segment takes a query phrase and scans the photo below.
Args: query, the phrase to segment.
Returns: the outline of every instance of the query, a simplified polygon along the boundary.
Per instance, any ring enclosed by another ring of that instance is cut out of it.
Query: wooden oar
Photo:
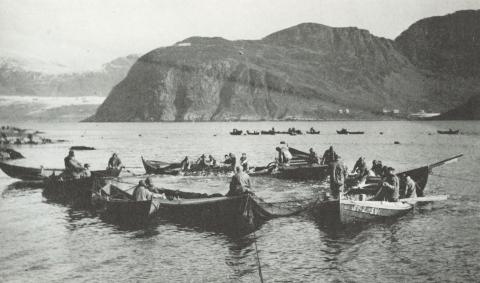
[[[424,197],[410,198],[401,199],[398,201],[410,204],[413,204],[426,202],[443,201],[448,199],[448,195],[436,195],[434,196],[428,196]]]

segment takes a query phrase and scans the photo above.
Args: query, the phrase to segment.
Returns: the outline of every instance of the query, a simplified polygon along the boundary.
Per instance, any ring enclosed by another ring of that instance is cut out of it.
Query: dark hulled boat
[[[178,175],[180,172],[180,163],[169,163],[160,161],[150,160],[145,160],[142,155],[141,160],[142,158],[142,163],[146,171],[146,174],[157,174],[174,175]]]
[[[26,167],[14,165],[2,162],[0,162],[0,169],[7,175],[12,178],[29,181],[39,180],[43,180],[47,179],[50,175],[57,175],[62,173],[64,169],[49,169],[41,167],[40,168]]]
[[[440,134],[444,134],[455,135],[459,134],[459,130],[454,130],[450,129],[448,130],[437,130],[437,133]]]
[[[339,131],[339,130],[336,131],[338,135],[339,134],[345,135],[354,134],[364,134],[364,132],[362,131],[348,131],[347,129],[343,129]]]
[[[147,174],[172,175],[194,176],[205,175],[209,175],[228,174],[234,171],[231,166],[220,166],[210,167],[200,166],[195,164],[190,167],[190,169],[185,170],[181,170],[180,163],[170,163],[159,161],[150,160],[146,160],[142,158],[142,162]]]
[[[123,191],[110,182],[96,191],[96,201],[102,203],[106,215],[119,222],[135,222],[147,219],[153,216],[157,216],[171,220],[175,222],[214,230],[231,231],[246,233],[253,231],[266,220],[277,217],[288,216],[300,213],[309,207],[308,204],[301,208],[289,209],[280,209],[272,204],[266,203],[254,196],[246,195],[229,197],[218,195],[209,195],[169,190],[162,190],[168,199],[157,198],[147,201],[134,201],[129,193]]]
[[[98,183],[104,183],[104,179],[118,177],[121,171],[122,170],[101,170],[97,171],[92,171],[92,175],[90,177],[77,179],[71,178],[66,178],[61,175],[59,176],[52,176],[44,181],[45,187],[42,194],[49,199],[61,202],[72,202],[76,204],[87,205],[91,204],[92,194],[92,187]]]
[[[51,176],[59,175],[63,173],[64,169],[59,169],[45,168],[41,167],[39,168],[19,166],[7,163],[0,162],[0,169],[7,175],[12,178],[28,181],[47,180]],[[116,177],[120,174],[120,170],[106,171],[108,170],[95,170],[97,171],[92,171],[92,175],[101,176],[105,176]]]

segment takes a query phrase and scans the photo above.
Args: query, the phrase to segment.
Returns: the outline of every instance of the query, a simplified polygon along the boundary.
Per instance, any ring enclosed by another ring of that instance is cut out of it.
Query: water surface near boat
[[[149,159],[178,162],[186,155],[196,157],[203,153],[211,154],[220,160],[230,151],[238,155],[246,151],[252,165],[263,166],[275,157],[275,147],[282,139],[295,148],[306,150],[313,146],[319,155],[332,144],[351,169],[358,156],[365,156],[368,163],[377,158],[399,170],[409,169],[461,153],[465,155],[458,163],[448,164],[433,171],[436,175],[459,177],[459,179],[430,176],[427,193],[451,195],[447,201],[437,203],[427,209],[416,210],[395,221],[351,226],[343,226],[309,216],[272,219],[255,232],[264,279],[268,281],[402,281],[407,272],[413,281],[441,281],[447,278],[453,281],[473,281],[480,272],[480,217],[480,199],[477,180],[480,169],[480,124],[476,122],[343,122],[268,122],[208,123],[20,124],[15,126],[44,131],[49,138],[70,140],[69,143],[14,147],[27,158],[16,163],[33,167],[41,165],[53,168],[61,167],[70,146],[80,144],[94,147],[98,150],[76,152],[78,160],[91,164],[92,169],[103,169],[112,152],[117,152],[124,163],[136,173],[142,174],[141,154]],[[223,282],[228,281],[259,282],[252,235],[238,237],[159,219],[141,227],[125,227],[105,222],[95,213],[69,207],[43,199],[40,189],[22,185],[0,172],[0,238],[0,274],[2,281],[55,280],[101,281],[116,280],[194,281]],[[298,182],[259,177],[253,179],[256,194],[269,201],[281,201],[311,197],[327,186],[311,181]],[[225,193],[228,189],[228,177],[188,177],[163,176],[154,178],[155,184],[168,188],[210,193]],[[320,135],[274,136],[233,136],[228,133],[234,128],[252,131],[272,128],[280,130],[293,127],[305,131],[312,127],[321,131]],[[336,130],[343,128],[365,130],[365,135],[337,135]],[[461,135],[436,135],[437,129],[461,129]],[[134,184],[138,179],[132,177],[125,180]],[[401,141],[395,146],[392,141]]]

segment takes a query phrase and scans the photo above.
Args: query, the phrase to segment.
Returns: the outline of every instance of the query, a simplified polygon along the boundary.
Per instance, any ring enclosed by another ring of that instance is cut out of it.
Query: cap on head
[[[281,141],[280,144],[285,144],[285,141]]]
[[[74,155],[74,151],[73,150],[69,150],[69,155]]]
[[[153,184],[152,183],[152,181],[151,177],[147,177],[145,180],[145,183],[149,185]]]
[[[237,172],[241,172],[242,171],[242,167],[238,166],[236,166],[236,170]]]
[[[143,186],[147,186],[146,185],[144,180],[140,180],[139,183],[139,185]]]

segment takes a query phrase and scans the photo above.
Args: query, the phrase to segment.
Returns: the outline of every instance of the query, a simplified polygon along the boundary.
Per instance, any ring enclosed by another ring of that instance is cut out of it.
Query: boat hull
[[[345,224],[359,222],[363,222],[374,221],[399,217],[406,214],[414,208],[410,204],[399,202],[369,201],[340,200],[340,221]]]
[[[50,175],[57,175],[63,172],[62,170],[35,168],[18,166],[1,162],[0,163],[0,169],[7,175],[12,178],[29,181],[43,180],[47,179]]]
[[[328,175],[328,166],[324,165],[318,165],[314,165],[294,166],[283,166],[278,168],[273,174],[273,176],[284,179],[291,179],[312,180],[321,180],[325,179]]]

